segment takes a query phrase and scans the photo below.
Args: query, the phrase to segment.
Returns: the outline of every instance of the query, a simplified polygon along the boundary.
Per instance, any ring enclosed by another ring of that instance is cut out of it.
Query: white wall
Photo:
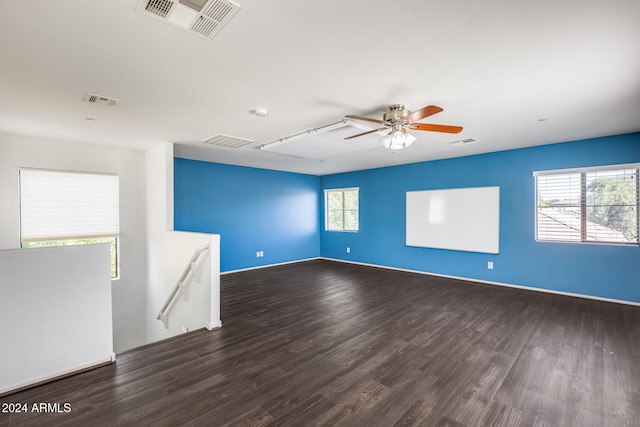
[[[139,151],[0,134],[0,249],[19,249],[19,193],[18,169],[22,167],[114,173],[119,174],[120,188],[120,279],[112,281],[114,349],[117,353],[146,343],[146,239],[145,196],[145,153]]]
[[[147,194],[147,285],[147,341],[152,342],[182,333],[183,324],[190,330],[208,327],[220,327],[219,235],[179,232],[173,231],[173,144],[165,143],[146,151]],[[187,265],[195,250],[205,244],[210,246],[202,261],[201,282],[189,281],[189,300],[185,301],[179,298],[169,311],[169,329],[165,329],[161,321],[156,319],[157,314]]]
[[[0,250],[0,322],[3,326],[0,330],[0,341],[2,345],[0,369],[0,394],[79,370],[111,361],[113,356],[112,315],[109,244],[90,245],[32,249]]]
[[[148,312],[147,341],[153,342],[186,332],[206,327],[210,329],[221,326],[219,308],[219,235],[166,231],[155,236],[149,248],[148,297]],[[180,293],[166,311],[168,322],[168,328],[157,318],[159,311],[175,287],[196,249],[207,245],[209,249],[202,253],[196,264],[199,280],[191,274],[185,282],[188,297],[185,301]]]

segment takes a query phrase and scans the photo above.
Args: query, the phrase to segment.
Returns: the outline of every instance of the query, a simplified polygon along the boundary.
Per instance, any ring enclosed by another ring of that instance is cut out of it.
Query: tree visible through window
[[[586,168],[580,170],[536,172],[536,195],[537,201],[536,224],[537,240],[627,244],[639,244],[638,200],[639,186],[639,172],[635,164],[610,167]]]
[[[329,231],[359,231],[359,211],[358,188],[349,188],[347,189],[337,189],[325,190],[325,229]]]
[[[24,248],[33,248],[48,247],[65,246],[102,243],[109,243],[110,247],[110,258],[111,262],[110,269],[112,278],[116,278],[118,275],[118,268],[117,247],[118,243],[116,237],[106,237],[102,238],[89,238],[85,239],[63,240],[41,241],[22,242],[21,247]]]

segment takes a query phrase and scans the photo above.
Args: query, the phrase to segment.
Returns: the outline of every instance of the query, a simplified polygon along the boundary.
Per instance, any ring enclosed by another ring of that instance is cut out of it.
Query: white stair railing
[[[179,292],[185,301],[188,301],[188,292],[187,279],[189,279],[190,275],[193,275],[196,282],[200,283],[201,278],[200,269],[200,265],[198,265],[198,261],[201,255],[209,249],[209,245],[207,244],[196,249],[172,291],[162,307],[157,317],[157,319],[163,322],[165,329],[168,329],[168,311]]]

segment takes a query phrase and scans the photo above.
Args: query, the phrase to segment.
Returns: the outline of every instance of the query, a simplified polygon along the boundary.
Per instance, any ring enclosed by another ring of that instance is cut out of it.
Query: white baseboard
[[[206,321],[205,326],[207,330],[211,330],[218,329],[222,327],[222,322],[220,321],[218,321],[213,323],[209,322],[207,322]]]
[[[477,279],[436,273],[402,268],[352,261],[326,257],[320,257],[316,259],[321,259],[339,262],[387,269],[440,277],[492,285],[507,287],[553,294],[601,301],[636,306],[640,306],[640,303],[631,301],[600,297],[590,295],[574,293],[527,286],[491,281]]]
[[[313,258],[308,258],[290,261],[278,263],[261,265],[259,266],[251,267],[240,269],[226,271],[219,274],[221,275],[229,274],[233,273],[253,270],[272,267],[277,266],[298,263],[318,259],[322,259],[322,257],[311,257]]]
[[[72,367],[47,374],[39,377],[33,378],[13,384],[0,386],[0,396],[7,395],[18,391],[24,389],[49,382],[60,378],[69,376],[101,366],[113,363],[116,357],[114,353],[110,353],[108,356]]]

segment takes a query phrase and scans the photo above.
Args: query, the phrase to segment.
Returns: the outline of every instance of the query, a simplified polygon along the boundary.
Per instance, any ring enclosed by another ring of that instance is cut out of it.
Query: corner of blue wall
[[[176,158],[174,162],[174,193],[175,207],[174,218],[176,230],[215,233],[221,235],[221,271],[224,272],[318,257],[320,252],[318,208],[319,177],[308,175]]]

